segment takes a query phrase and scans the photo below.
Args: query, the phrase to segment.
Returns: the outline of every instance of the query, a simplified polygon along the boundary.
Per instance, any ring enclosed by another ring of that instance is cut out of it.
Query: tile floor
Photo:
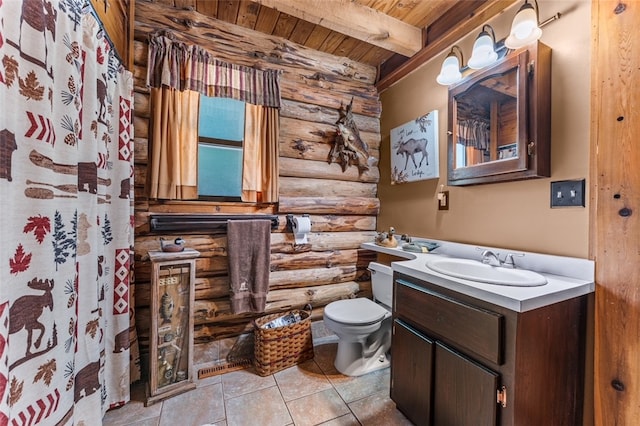
[[[352,425],[375,426],[412,425],[398,410],[389,396],[389,368],[358,377],[349,377],[338,373],[333,364],[337,346],[335,335],[328,334],[320,321],[314,324],[313,332],[315,355],[314,359],[266,377],[260,377],[251,369],[235,371],[198,380],[196,389],[147,407],[144,406],[144,389],[139,385],[133,387],[131,401],[123,407],[109,411],[104,417],[103,425],[160,426],[170,425],[191,426],[239,426],[243,425],[260,426]],[[195,372],[201,367],[196,364]]]

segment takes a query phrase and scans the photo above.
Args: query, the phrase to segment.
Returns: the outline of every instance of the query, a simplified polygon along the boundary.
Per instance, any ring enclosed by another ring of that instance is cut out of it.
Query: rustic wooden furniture
[[[201,253],[192,249],[185,249],[180,252],[149,251],[149,256],[152,265],[151,282],[151,322],[149,356],[149,371],[146,406],[195,388],[193,380],[193,317],[195,269],[195,260]]]
[[[448,185],[467,185],[544,177],[550,177],[551,85],[551,48],[537,42],[529,46],[510,53],[491,67],[473,73],[461,82],[449,88],[448,124]],[[474,152],[484,152],[484,158],[476,159],[465,158],[464,150],[458,142],[463,137],[460,124],[465,122],[488,123],[490,137],[487,150]]]
[[[517,312],[396,272],[394,276],[394,315],[391,367],[391,396],[399,408],[415,425],[500,426],[511,425],[582,425],[584,361],[584,348],[587,296],[578,297],[524,312]]]

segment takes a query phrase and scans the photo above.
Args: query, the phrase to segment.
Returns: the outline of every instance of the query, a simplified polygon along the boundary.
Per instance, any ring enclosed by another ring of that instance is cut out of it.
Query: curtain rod
[[[199,232],[206,231],[225,231],[228,220],[248,220],[263,219],[270,220],[272,229],[277,228],[279,224],[279,219],[277,215],[214,215],[192,214],[168,214],[164,215],[150,215],[150,229],[152,232],[165,231],[195,231]]]

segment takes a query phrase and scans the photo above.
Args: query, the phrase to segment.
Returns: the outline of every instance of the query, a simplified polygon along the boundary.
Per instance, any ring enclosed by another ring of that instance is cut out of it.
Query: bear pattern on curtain
[[[79,0],[0,0],[0,197],[3,205],[0,227],[0,424],[81,425],[100,425],[106,409],[128,402],[130,369],[129,348],[129,282],[133,240],[132,192],[133,158],[132,130],[133,82],[131,72],[125,71],[89,7]]]

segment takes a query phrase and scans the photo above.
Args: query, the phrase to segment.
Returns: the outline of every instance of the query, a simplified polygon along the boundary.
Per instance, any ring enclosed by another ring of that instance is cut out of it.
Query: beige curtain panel
[[[279,157],[278,150],[279,118],[278,109],[246,104],[245,109],[245,132],[243,166],[242,200],[246,202],[278,202],[278,173]]]
[[[153,199],[181,199],[185,200],[198,198],[197,179],[197,161],[198,139],[199,93],[192,91],[180,91],[166,87],[161,88],[151,88],[151,105],[153,105],[151,121],[152,131],[152,145],[149,169],[149,197]]]
[[[279,79],[282,71],[272,70],[261,70],[223,62],[214,58],[211,53],[197,46],[186,44],[177,40],[174,34],[164,30],[150,34],[147,75],[147,83],[151,89],[152,123],[150,166],[148,182],[150,199],[198,199],[197,169],[199,95],[230,98],[242,101],[246,103],[245,136],[243,149],[242,200],[248,202],[278,202],[278,147],[280,98]]]

